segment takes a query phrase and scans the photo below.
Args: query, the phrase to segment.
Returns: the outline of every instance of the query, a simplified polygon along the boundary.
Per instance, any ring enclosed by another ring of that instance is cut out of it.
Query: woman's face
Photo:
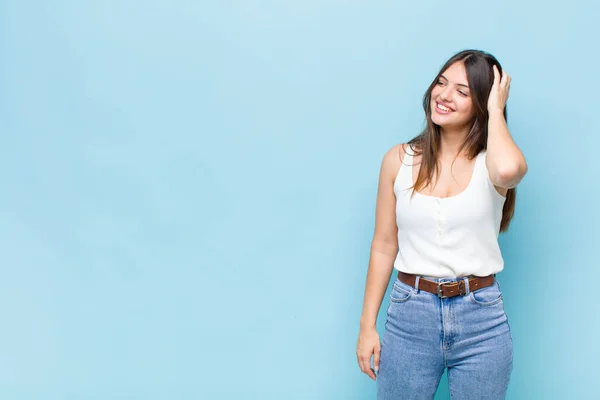
[[[461,127],[469,124],[474,116],[473,106],[467,79],[466,70],[462,62],[456,62],[444,71],[432,90],[431,97],[431,118],[434,123],[442,127]]]

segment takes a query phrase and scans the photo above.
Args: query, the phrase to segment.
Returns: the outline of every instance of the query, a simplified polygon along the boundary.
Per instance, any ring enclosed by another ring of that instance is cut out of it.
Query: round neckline
[[[483,150],[477,154],[472,173],[467,187],[457,194],[452,196],[447,197],[443,197],[428,195],[423,194],[413,189],[415,194],[424,198],[428,198],[439,201],[437,202],[444,201],[454,199],[461,196],[471,188],[477,172],[478,163],[481,155],[483,154]],[[413,164],[414,159],[412,154],[410,162],[411,161],[409,174],[410,182],[414,186],[413,176],[412,172],[414,163]]]

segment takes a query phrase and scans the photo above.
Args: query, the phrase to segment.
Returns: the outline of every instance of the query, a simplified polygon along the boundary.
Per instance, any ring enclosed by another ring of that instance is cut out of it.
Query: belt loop
[[[470,291],[469,286],[469,279],[468,277],[464,277],[463,279],[465,283],[465,296],[469,295]]]
[[[415,290],[417,294],[419,290],[419,287],[420,275],[416,275],[415,280]]]

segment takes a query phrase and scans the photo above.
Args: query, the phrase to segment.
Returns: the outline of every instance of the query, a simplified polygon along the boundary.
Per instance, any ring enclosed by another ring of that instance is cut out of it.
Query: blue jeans
[[[393,284],[381,348],[379,370],[377,377],[377,400],[433,399],[441,377],[446,367],[451,397],[453,400],[480,399],[492,400],[505,398],[513,363],[513,343],[498,280],[490,286],[473,291],[469,291],[467,278],[440,278],[417,276],[414,287],[396,279]],[[444,298],[417,288],[419,279],[425,279],[441,283],[465,280],[467,295]]]

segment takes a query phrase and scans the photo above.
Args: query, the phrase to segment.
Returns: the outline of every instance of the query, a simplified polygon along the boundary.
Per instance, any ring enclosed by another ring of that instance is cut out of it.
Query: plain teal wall
[[[508,107],[510,132],[526,156],[530,171],[519,186],[517,209],[510,231],[499,237],[506,267],[499,277],[516,347],[508,399],[597,399],[600,395],[599,293],[600,289],[598,165],[600,80],[598,76],[597,3],[572,1],[558,4],[509,0],[503,2],[295,1],[1,1],[0,5],[0,139],[0,399],[374,399],[376,385],[356,366],[355,347],[373,227],[378,173],[383,154],[393,145],[413,138],[423,126],[422,95],[442,64],[454,53],[465,48],[479,48],[496,55],[513,79]],[[445,374],[435,399],[449,399]],[[381,307],[378,328],[382,335],[388,298]]]

